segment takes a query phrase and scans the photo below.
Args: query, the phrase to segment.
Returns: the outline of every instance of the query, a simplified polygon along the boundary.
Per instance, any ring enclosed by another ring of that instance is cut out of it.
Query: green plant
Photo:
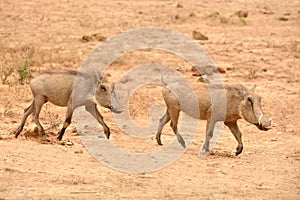
[[[195,12],[191,12],[189,15],[189,17],[196,17],[196,13]]]
[[[219,12],[215,11],[217,12],[213,12],[208,15],[208,17],[214,19],[214,20],[218,18],[220,16]]]
[[[244,17],[239,17],[240,22],[244,25],[247,25],[248,23],[247,19]]]
[[[25,49],[26,53],[25,61],[22,63],[20,68],[18,69],[19,79],[20,84],[24,84],[28,81],[29,81],[32,76],[31,75],[30,69],[29,66],[29,54],[30,48],[27,48]]]
[[[24,85],[27,80],[28,80],[30,76],[30,72],[29,71],[27,62],[23,62],[20,68],[18,69],[19,79],[20,84]]]

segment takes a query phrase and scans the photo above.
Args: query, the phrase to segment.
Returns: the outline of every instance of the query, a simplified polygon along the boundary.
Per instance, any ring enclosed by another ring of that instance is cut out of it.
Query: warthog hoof
[[[161,141],[160,137],[156,137],[157,144],[159,145],[163,145]]]
[[[237,156],[242,152],[243,148],[243,146],[239,146],[235,149],[237,150],[235,154]]]

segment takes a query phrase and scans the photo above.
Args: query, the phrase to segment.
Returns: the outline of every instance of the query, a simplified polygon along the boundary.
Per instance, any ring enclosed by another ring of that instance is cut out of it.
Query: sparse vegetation
[[[7,61],[5,61],[3,66],[2,64],[0,67],[0,72],[2,84],[7,84],[7,78],[12,74],[14,70],[9,66]]]
[[[258,78],[258,72],[257,74],[258,70],[257,69],[251,68],[247,71],[249,72],[245,74],[245,78],[248,79],[254,79]]]
[[[233,14],[228,17],[226,17],[222,15],[217,11],[214,11],[207,15],[207,17],[213,19],[213,20],[218,21],[223,24],[238,24],[247,25],[249,23],[246,18],[247,18],[248,14],[248,12],[244,11],[239,11]]]
[[[125,65],[126,63],[125,59],[121,57],[117,58],[113,63],[114,64],[121,65]]]
[[[195,12],[191,12],[189,15],[189,17],[196,17],[196,13]]]
[[[220,13],[219,15],[219,12],[215,11],[215,12],[210,13],[207,17],[211,18],[215,20],[219,17]]]
[[[27,63],[25,62],[24,63],[23,62],[21,66],[18,70],[19,78],[20,85],[21,83],[22,85],[26,83],[25,82],[29,79],[30,75]]]

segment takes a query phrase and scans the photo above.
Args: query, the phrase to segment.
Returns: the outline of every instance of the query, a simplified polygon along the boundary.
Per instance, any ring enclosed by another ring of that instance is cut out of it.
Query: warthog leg
[[[174,109],[168,109],[168,113],[170,117],[171,121],[170,125],[177,138],[178,142],[185,148],[186,147],[185,142],[181,135],[179,134],[177,126],[178,122],[179,114],[180,110]]]
[[[42,136],[44,138],[46,137],[44,129],[41,124],[39,120],[39,116],[41,109],[43,105],[43,104],[47,102],[44,96],[40,95],[36,96],[35,95],[34,103],[34,107],[33,111],[34,121],[36,124],[38,128],[38,131]]]
[[[63,128],[61,130],[57,139],[57,140],[61,141],[65,132],[65,131],[69,125],[70,125],[73,113],[72,104],[70,104],[69,106],[68,104],[67,111],[67,112],[64,124],[63,123]]]
[[[22,131],[26,120],[31,113],[33,113],[34,102],[32,102],[32,104],[24,110],[24,114],[20,125],[16,131],[15,133],[15,137],[17,138],[21,131]]]
[[[237,125],[237,122],[235,121],[233,122],[226,122],[225,124],[230,130],[233,134],[238,143],[238,147],[236,148],[237,152],[236,150],[236,155],[239,155],[242,151],[243,150],[242,135]]]
[[[96,119],[97,119],[98,122],[103,126],[104,132],[107,138],[108,140],[110,136],[110,130],[109,128],[105,123],[102,116],[99,112],[97,108],[97,105],[95,103],[91,103],[87,105],[86,104],[85,109]]]
[[[210,141],[213,136],[214,129],[216,122],[211,120],[210,117],[209,117],[207,121],[206,128],[206,137],[201,153],[201,155],[204,155],[209,152],[209,147]]]
[[[162,130],[166,123],[168,123],[170,120],[170,118],[167,111],[162,118],[160,120],[159,127],[158,125],[158,130],[156,136],[157,143],[160,145],[162,145],[161,138],[161,134]]]

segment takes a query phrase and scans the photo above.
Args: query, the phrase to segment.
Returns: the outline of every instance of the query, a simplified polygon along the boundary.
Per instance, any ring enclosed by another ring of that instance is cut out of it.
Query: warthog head
[[[244,96],[244,98],[241,103],[239,108],[242,116],[246,121],[255,125],[261,130],[268,131],[270,128],[272,120],[271,118],[267,118],[263,113],[261,106],[261,97],[257,94],[255,92],[256,85],[252,89],[248,90]]]
[[[116,96],[114,89],[114,84],[103,83],[98,85],[96,89],[96,93],[95,97],[98,103],[102,106],[108,108],[113,112],[115,113],[119,113],[123,112],[124,109],[123,108]]]

